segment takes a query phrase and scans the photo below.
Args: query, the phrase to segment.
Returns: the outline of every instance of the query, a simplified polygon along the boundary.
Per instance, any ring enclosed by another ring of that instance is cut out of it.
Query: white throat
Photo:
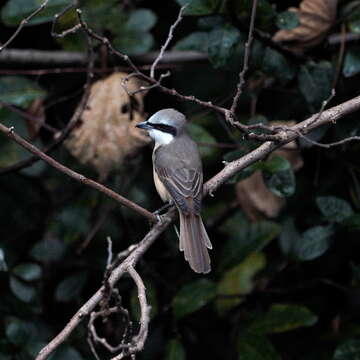
[[[158,146],[165,145],[169,144],[173,139],[174,141],[174,136],[171,134],[155,129],[151,129],[149,132],[150,137],[155,140],[155,144]]]

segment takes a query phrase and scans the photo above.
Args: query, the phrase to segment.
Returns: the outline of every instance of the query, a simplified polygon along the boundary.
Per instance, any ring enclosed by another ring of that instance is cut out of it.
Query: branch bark
[[[0,54],[0,64],[18,65],[27,64],[50,67],[57,67],[73,65],[82,66],[87,63],[87,57],[86,53],[55,50],[51,51],[30,49],[5,49]],[[163,54],[160,63],[164,64],[185,63],[189,62],[206,61],[208,58],[207,54],[195,51],[170,51]],[[153,51],[142,55],[135,55],[132,57],[137,64],[150,64],[159,56],[160,52],[158,51]],[[125,62],[119,60],[118,56],[114,56],[111,60],[116,63],[122,64]],[[97,56],[95,60],[99,60]]]
[[[334,123],[348,114],[352,113],[360,109],[360,95],[341,104],[324,111],[320,114],[315,114],[309,118],[292,127],[293,131],[284,131],[280,133],[282,140],[277,142],[273,141],[267,141],[257,148],[244,156],[227,164],[222,171],[217,174],[206,183],[204,187],[204,195],[213,193],[232,176],[253,163],[266,157],[274,150],[299,137],[298,132],[307,133],[320,126],[330,123]],[[113,287],[127,270],[129,266],[135,267],[138,260],[147,250],[151,245],[171,223],[175,219],[176,213],[174,209],[170,209],[162,218],[161,222],[156,223],[134,250],[132,250],[122,263],[114,269],[109,279],[109,284]],[[40,352],[36,360],[45,360],[56,348],[62,344],[83,319],[86,316],[90,313],[101,300],[104,292],[104,287],[101,287],[78,311],[60,333],[45,347]],[[9,129],[0,124],[0,131],[9,133]],[[24,145],[22,140],[19,144]]]
[[[51,166],[76,180],[101,192],[125,206],[135,211],[141,215],[149,219],[150,221],[155,222],[156,218],[152,213],[142,207],[120,195],[116,193],[110,189],[99,183],[80,174],[61,164],[54,159],[50,157],[20,136],[15,133],[13,128],[8,128],[0,123],[0,131],[39,158],[43,160]]]

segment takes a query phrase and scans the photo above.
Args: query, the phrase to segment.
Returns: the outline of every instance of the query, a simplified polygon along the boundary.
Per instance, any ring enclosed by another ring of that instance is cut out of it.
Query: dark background
[[[242,208],[234,185],[247,175],[242,174],[219,189],[214,196],[204,199],[203,215],[214,249],[210,252],[213,272],[203,277],[193,273],[179,251],[175,232],[171,226],[155,243],[140,261],[137,270],[146,283],[152,315],[147,343],[140,359],[243,359],[250,360],[295,359],[358,359],[360,355],[359,327],[360,301],[359,235],[360,221],[359,144],[355,141],[327,149],[312,145],[301,139],[298,144],[304,165],[297,171],[279,169],[269,158],[264,166],[252,167],[279,184],[265,182],[269,189],[287,200],[277,216],[270,219],[260,212],[254,220]],[[20,171],[6,171],[7,167],[27,158],[29,154],[0,134],[0,290],[0,359],[30,359],[54,336],[61,330],[76,311],[101,285],[107,258],[107,235],[112,238],[115,253],[141,240],[151,225],[134,212],[119,205],[41,162]],[[294,17],[285,17],[285,23],[279,22],[289,6],[299,6],[299,1],[260,1],[258,6],[255,34],[246,85],[236,114],[243,123],[301,120],[320,110],[322,101],[328,99],[338,71],[336,95],[329,103],[330,107],[359,95],[360,48],[357,42],[344,40],[342,54],[340,44],[330,45],[329,36],[342,32],[359,34],[360,12],[357,1],[339,1],[335,19],[321,41],[298,54],[270,41],[280,27],[293,28]],[[198,50],[209,55],[209,59],[187,63],[181,61],[168,65],[172,75],[162,83],[168,87],[226,107],[230,105],[241,67],[251,8],[251,0],[206,1],[197,0],[203,14],[186,16],[176,30],[171,47],[180,50]],[[49,66],[32,63],[0,62],[0,121],[29,138],[29,122],[13,108],[26,112],[35,99],[41,98],[46,124],[61,130],[69,120],[80,99],[86,78],[86,66],[77,64]],[[90,1],[79,1],[89,26],[112,40],[121,51],[130,55],[141,65],[141,55],[160,48],[178,14],[179,4],[175,1]],[[145,96],[145,117],[162,108],[173,107],[183,112],[198,126],[190,130],[201,146],[206,180],[222,169],[222,160],[254,149],[260,143],[246,140],[213,112],[154,89]],[[104,184],[152,211],[162,206],[152,183],[151,146],[146,146],[120,170],[115,170],[104,180]],[[40,23],[24,27],[8,48],[26,49],[84,51],[86,47],[85,36],[78,34],[59,40],[51,37],[51,23],[39,14]],[[327,143],[359,134],[358,112],[315,132],[311,139]],[[15,31],[14,23],[28,14],[21,12],[34,1],[9,0],[1,2],[0,42],[6,41]],[[87,359],[93,357],[86,342],[87,327],[81,324],[53,359]],[[137,295],[131,280],[123,277],[118,285],[123,305],[129,309],[133,323],[133,333],[137,331]],[[61,163],[94,179],[98,179],[98,173],[90,167],[83,165],[62,145],[50,154]],[[115,344],[121,340],[128,320],[114,315],[105,325],[99,321],[97,330]],[[97,61],[94,81],[104,78],[124,63],[108,54],[103,63]],[[150,10],[155,23],[151,27],[145,15],[140,27],[130,28],[127,24],[137,10],[144,8]],[[52,134],[43,127],[31,141],[41,148],[52,141]],[[67,28],[76,20],[70,11],[58,25],[58,32]],[[101,226],[86,247],[83,243],[99,221]],[[58,7],[50,8],[50,18],[68,4],[59,0]],[[200,31],[211,39],[208,44],[198,40]],[[99,346],[98,351],[102,359],[111,357]],[[59,74],[47,74],[45,70],[59,68]],[[20,6],[10,15],[10,3]],[[324,16],[324,11],[315,11],[314,17]],[[101,53],[100,45],[95,42],[95,53]],[[153,40],[141,42],[150,33]],[[313,1],[319,3],[329,6],[330,1]],[[229,41],[230,47],[226,49],[221,45]],[[60,70],[74,69],[70,74]],[[193,35],[193,41],[183,41]]]

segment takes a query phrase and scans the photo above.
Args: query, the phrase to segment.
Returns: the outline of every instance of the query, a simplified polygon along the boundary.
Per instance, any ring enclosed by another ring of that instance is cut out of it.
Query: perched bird
[[[179,211],[180,225],[179,245],[180,251],[184,251],[184,255],[193,270],[198,273],[208,273],[210,269],[210,259],[207,248],[211,250],[212,246],[202,221],[200,213],[203,189],[203,176],[201,158],[196,144],[186,132],[186,119],[183,114],[173,109],[164,109],[157,112],[146,121],[135,125],[139,128],[146,130],[155,142],[152,159],[153,163],[153,174],[156,190],[164,202],[174,203]]]

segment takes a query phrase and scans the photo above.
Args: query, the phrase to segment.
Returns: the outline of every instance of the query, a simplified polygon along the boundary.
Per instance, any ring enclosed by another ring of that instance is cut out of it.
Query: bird
[[[210,258],[208,250],[213,248],[200,215],[203,190],[203,174],[201,158],[197,145],[188,134],[186,130],[187,121],[185,115],[174,109],[169,108],[158,111],[145,121],[137,124],[136,127],[147,131],[155,143],[152,156],[153,168],[153,177],[156,190],[163,201],[175,205],[179,213],[180,224],[179,243],[179,249],[184,252],[185,259],[196,273],[207,273],[211,271]]]

